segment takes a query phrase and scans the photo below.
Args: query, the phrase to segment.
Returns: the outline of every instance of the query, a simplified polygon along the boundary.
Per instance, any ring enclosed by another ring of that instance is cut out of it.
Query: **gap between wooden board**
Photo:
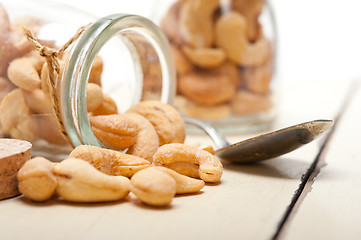
[[[277,240],[281,238],[286,229],[288,224],[296,213],[303,201],[306,197],[308,193],[312,191],[312,186],[318,174],[320,173],[321,169],[327,165],[324,159],[325,154],[326,156],[328,146],[336,129],[337,128],[342,117],[353,98],[354,98],[355,94],[360,86],[360,81],[353,81],[350,85],[349,89],[346,94],[344,101],[335,117],[333,126],[321,142],[320,150],[312,163],[305,174],[302,176],[301,181],[291,200],[290,204],[287,208],[274,234],[271,239],[273,240]]]

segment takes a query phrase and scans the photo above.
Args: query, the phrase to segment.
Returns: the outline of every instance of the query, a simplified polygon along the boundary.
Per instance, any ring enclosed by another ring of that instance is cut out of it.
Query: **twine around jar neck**
[[[23,26],[23,30],[25,35],[27,39],[38,51],[40,55],[45,58],[49,71],[49,76],[47,84],[49,88],[49,93],[51,100],[53,112],[56,120],[59,131],[67,142],[74,147],[68,135],[61,115],[60,102],[60,89],[61,79],[58,79],[60,72],[59,56],[61,56],[72,43],[76,41],[83,32],[89,25],[89,24],[79,28],[77,32],[58,50],[42,45],[29,29]]]

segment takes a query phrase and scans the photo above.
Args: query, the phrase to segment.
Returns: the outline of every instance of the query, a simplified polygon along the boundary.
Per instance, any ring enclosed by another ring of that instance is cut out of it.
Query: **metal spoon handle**
[[[189,117],[182,116],[186,124],[189,124],[197,127],[201,129],[207,134],[210,136],[217,148],[218,149],[220,149],[229,145],[231,144],[226,140],[222,134],[218,132],[215,128],[208,124],[202,121]]]

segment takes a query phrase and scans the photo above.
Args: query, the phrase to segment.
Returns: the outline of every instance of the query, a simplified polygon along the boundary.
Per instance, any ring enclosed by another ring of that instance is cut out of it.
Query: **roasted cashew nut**
[[[91,146],[85,145],[81,145],[77,147],[70,153],[69,158],[78,158],[88,162],[100,171],[106,174],[116,176],[120,176],[131,177],[137,172],[141,170],[150,166],[150,162],[142,158],[107,149]]]
[[[132,193],[136,195],[140,200],[149,205],[156,206],[164,206],[170,204],[173,198],[176,194],[192,193],[197,192],[202,189],[205,185],[203,181],[191,178],[180,174],[170,169],[163,167],[159,167],[153,166],[138,172],[131,178],[131,184],[130,188]]]
[[[182,44],[183,41],[181,37],[178,29],[179,21],[179,11],[182,4],[182,1],[176,1],[168,10],[164,17],[162,19],[160,25],[160,27],[164,33],[173,44],[177,45]]]
[[[7,94],[0,104],[0,122],[1,130],[3,134],[7,134],[14,138],[20,139],[27,140],[31,142],[37,138],[37,124],[36,120],[32,115],[29,108],[26,104],[25,99],[23,95],[22,90],[18,88],[14,90]]]
[[[192,69],[193,66],[192,65],[189,61],[184,55],[180,49],[173,45],[170,45],[170,48],[173,60],[175,64],[176,70],[176,72],[178,76],[184,74],[188,72]]]
[[[158,135],[159,139],[159,146],[169,143],[183,143],[185,139],[185,129],[183,120],[178,112],[175,108],[170,105],[163,103],[159,101],[143,101],[131,107],[126,113],[135,113],[140,115],[144,117],[149,120],[154,127]]]
[[[199,104],[208,105],[216,105],[224,103],[232,99],[236,91],[236,87],[233,81],[229,75],[226,71],[212,70],[205,71],[200,69],[197,69],[179,77],[178,88],[179,92],[186,97],[191,100]]]
[[[129,191],[130,180],[128,178],[121,176],[109,176],[99,171],[89,163],[83,160],[74,158],[69,158],[64,160],[55,166],[53,172],[57,179],[58,183],[56,191],[58,195],[68,201],[77,202],[105,202],[121,200],[128,195]]]
[[[226,59],[226,55],[224,51],[222,49],[218,48],[191,48],[185,45],[182,49],[187,58],[196,66],[204,68],[214,68],[220,66]]]
[[[108,115],[117,114],[118,112],[117,106],[115,102],[111,97],[104,94],[103,97],[103,101],[101,105],[99,106],[94,110],[89,113],[91,116]]]
[[[213,15],[215,11],[219,8],[220,4],[220,0],[189,0],[183,2],[179,12],[179,30],[182,38],[189,46],[197,48],[202,47],[208,48],[212,46],[214,41],[214,30]]]
[[[0,6],[0,31],[1,33],[6,35],[6,33],[8,33],[10,29],[10,22],[8,14],[5,8],[1,5]],[[0,36],[0,43],[1,41],[3,37],[4,36]]]
[[[176,182],[171,176],[164,172],[158,171],[152,168],[147,168],[135,174],[131,179],[130,191],[136,196],[143,202],[149,205],[154,206],[165,206],[170,204],[174,197],[176,193]]]
[[[56,164],[44,158],[40,157],[36,157],[27,161],[18,172],[17,177],[19,183],[18,187],[20,192],[25,196],[31,200],[40,202],[48,200],[54,193],[56,189],[57,185],[57,181],[56,177],[52,173],[52,172]]]
[[[103,102],[103,93],[101,88],[98,84],[92,83],[88,83],[87,88],[86,98],[87,104],[87,111],[89,112],[93,111],[99,107]]]
[[[136,136],[138,129],[137,124],[127,117],[123,115],[113,114],[115,115],[109,115],[89,117],[89,121],[91,125],[92,130],[95,135],[104,146],[117,150],[124,150],[130,147],[135,144],[136,140]]]
[[[247,37],[249,41],[254,42],[261,36],[262,32],[261,24],[260,24],[258,20],[263,8],[264,2],[266,1],[262,0],[231,0],[231,6],[232,10],[236,11],[243,15],[246,18],[247,22]]]
[[[10,62],[7,72],[10,81],[15,85],[26,90],[30,91],[41,87],[41,82],[40,77],[37,71],[31,58],[25,57],[21,57],[23,58],[18,58]]]
[[[263,95],[250,92],[243,90],[239,90],[241,91],[238,91],[235,97],[231,102],[231,107],[233,112],[237,114],[253,114],[259,112],[264,112],[269,110],[272,106],[272,100],[270,95]]]
[[[195,168],[198,169],[198,176],[206,182],[215,182],[219,181],[223,173],[223,167],[219,159],[215,156],[206,151],[199,149],[199,148],[177,143],[162,145],[153,156],[153,164],[156,165],[171,168],[173,163],[180,164],[184,164],[185,169],[197,167]]]
[[[221,104],[213,106],[205,105],[198,104],[190,100],[183,96],[177,96],[174,102],[174,106],[182,112],[187,116],[188,116],[201,119],[223,119],[231,115],[231,109],[228,103]]]
[[[247,26],[246,19],[240,14],[236,12],[229,12],[218,19],[215,27],[216,31],[216,43],[218,47],[223,49],[226,53],[227,57],[232,61],[240,65],[244,66],[248,66],[261,65],[266,61],[270,54],[271,49],[271,45],[269,40],[265,38],[261,38],[252,44],[248,41],[246,32]]]

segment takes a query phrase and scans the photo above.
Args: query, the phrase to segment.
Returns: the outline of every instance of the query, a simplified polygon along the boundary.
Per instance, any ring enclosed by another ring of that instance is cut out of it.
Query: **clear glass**
[[[125,38],[125,42],[130,49],[136,50],[135,43],[142,37],[148,41],[150,49],[155,51],[159,60],[161,73],[161,89],[152,92],[155,94],[160,90],[159,95],[161,101],[167,103],[172,104],[174,99],[175,89],[175,74],[174,67],[168,62],[171,62],[169,52],[167,40],[157,27],[150,21],[142,17],[132,15],[116,14],[98,20],[87,29],[76,42],[70,54],[64,70],[62,84],[62,114],[69,137],[74,146],[85,144],[97,146],[102,146],[91,130],[86,105],[86,87],[91,69],[92,64],[102,47],[113,37]],[[135,92],[125,95],[118,95],[123,99],[129,99],[129,106],[125,106],[125,110],[137,103],[148,98],[146,89],[142,88],[144,75],[141,70],[141,61],[139,61],[139,54],[132,54],[133,62],[138,64],[135,69],[135,77],[136,85]]]
[[[149,20],[143,17],[126,14],[116,14],[102,18],[98,18],[81,10],[50,1],[36,0],[7,0],[0,3],[0,43],[0,136],[27,140],[33,143],[33,154],[47,157],[56,160],[61,159],[71,151],[72,147],[81,144],[102,145],[92,133],[88,118],[89,115],[110,114],[101,112],[96,109],[90,111],[87,104],[87,88],[90,83],[98,85],[113,105],[112,113],[121,113],[140,101],[150,99],[157,99],[172,105],[175,93],[175,71],[169,53],[169,43],[158,27]],[[79,27],[88,25],[83,33],[59,59],[61,71],[57,81],[61,82],[59,90],[60,96],[56,103],[60,111],[60,115],[71,144],[67,143],[59,132],[57,121],[53,113],[48,88],[43,83],[48,76],[45,60],[26,39],[21,28],[22,24],[30,29],[43,45],[53,48],[58,49],[76,33]],[[19,67],[8,70],[19,59],[26,59],[33,66],[37,60],[36,69],[26,73],[22,72],[27,79],[30,75],[34,77],[24,83],[16,81],[12,72],[21,72]],[[31,87],[26,86],[30,81],[35,81],[35,85]],[[11,108],[14,104],[22,107],[15,107]]]
[[[184,1],[162,0],[154,10],[152,18],[161,28],[171,43],[171,48],[177,72],[177,95],[175,99],[175,105],[184,115],[206,121],[223,132],[232,134],[258,131],[269,128],[277,116],[277,109],[279,98],[279,87],[276,74],[277,48],[277,33],[275,17],[270,1],[262,0],[202,0]]]

